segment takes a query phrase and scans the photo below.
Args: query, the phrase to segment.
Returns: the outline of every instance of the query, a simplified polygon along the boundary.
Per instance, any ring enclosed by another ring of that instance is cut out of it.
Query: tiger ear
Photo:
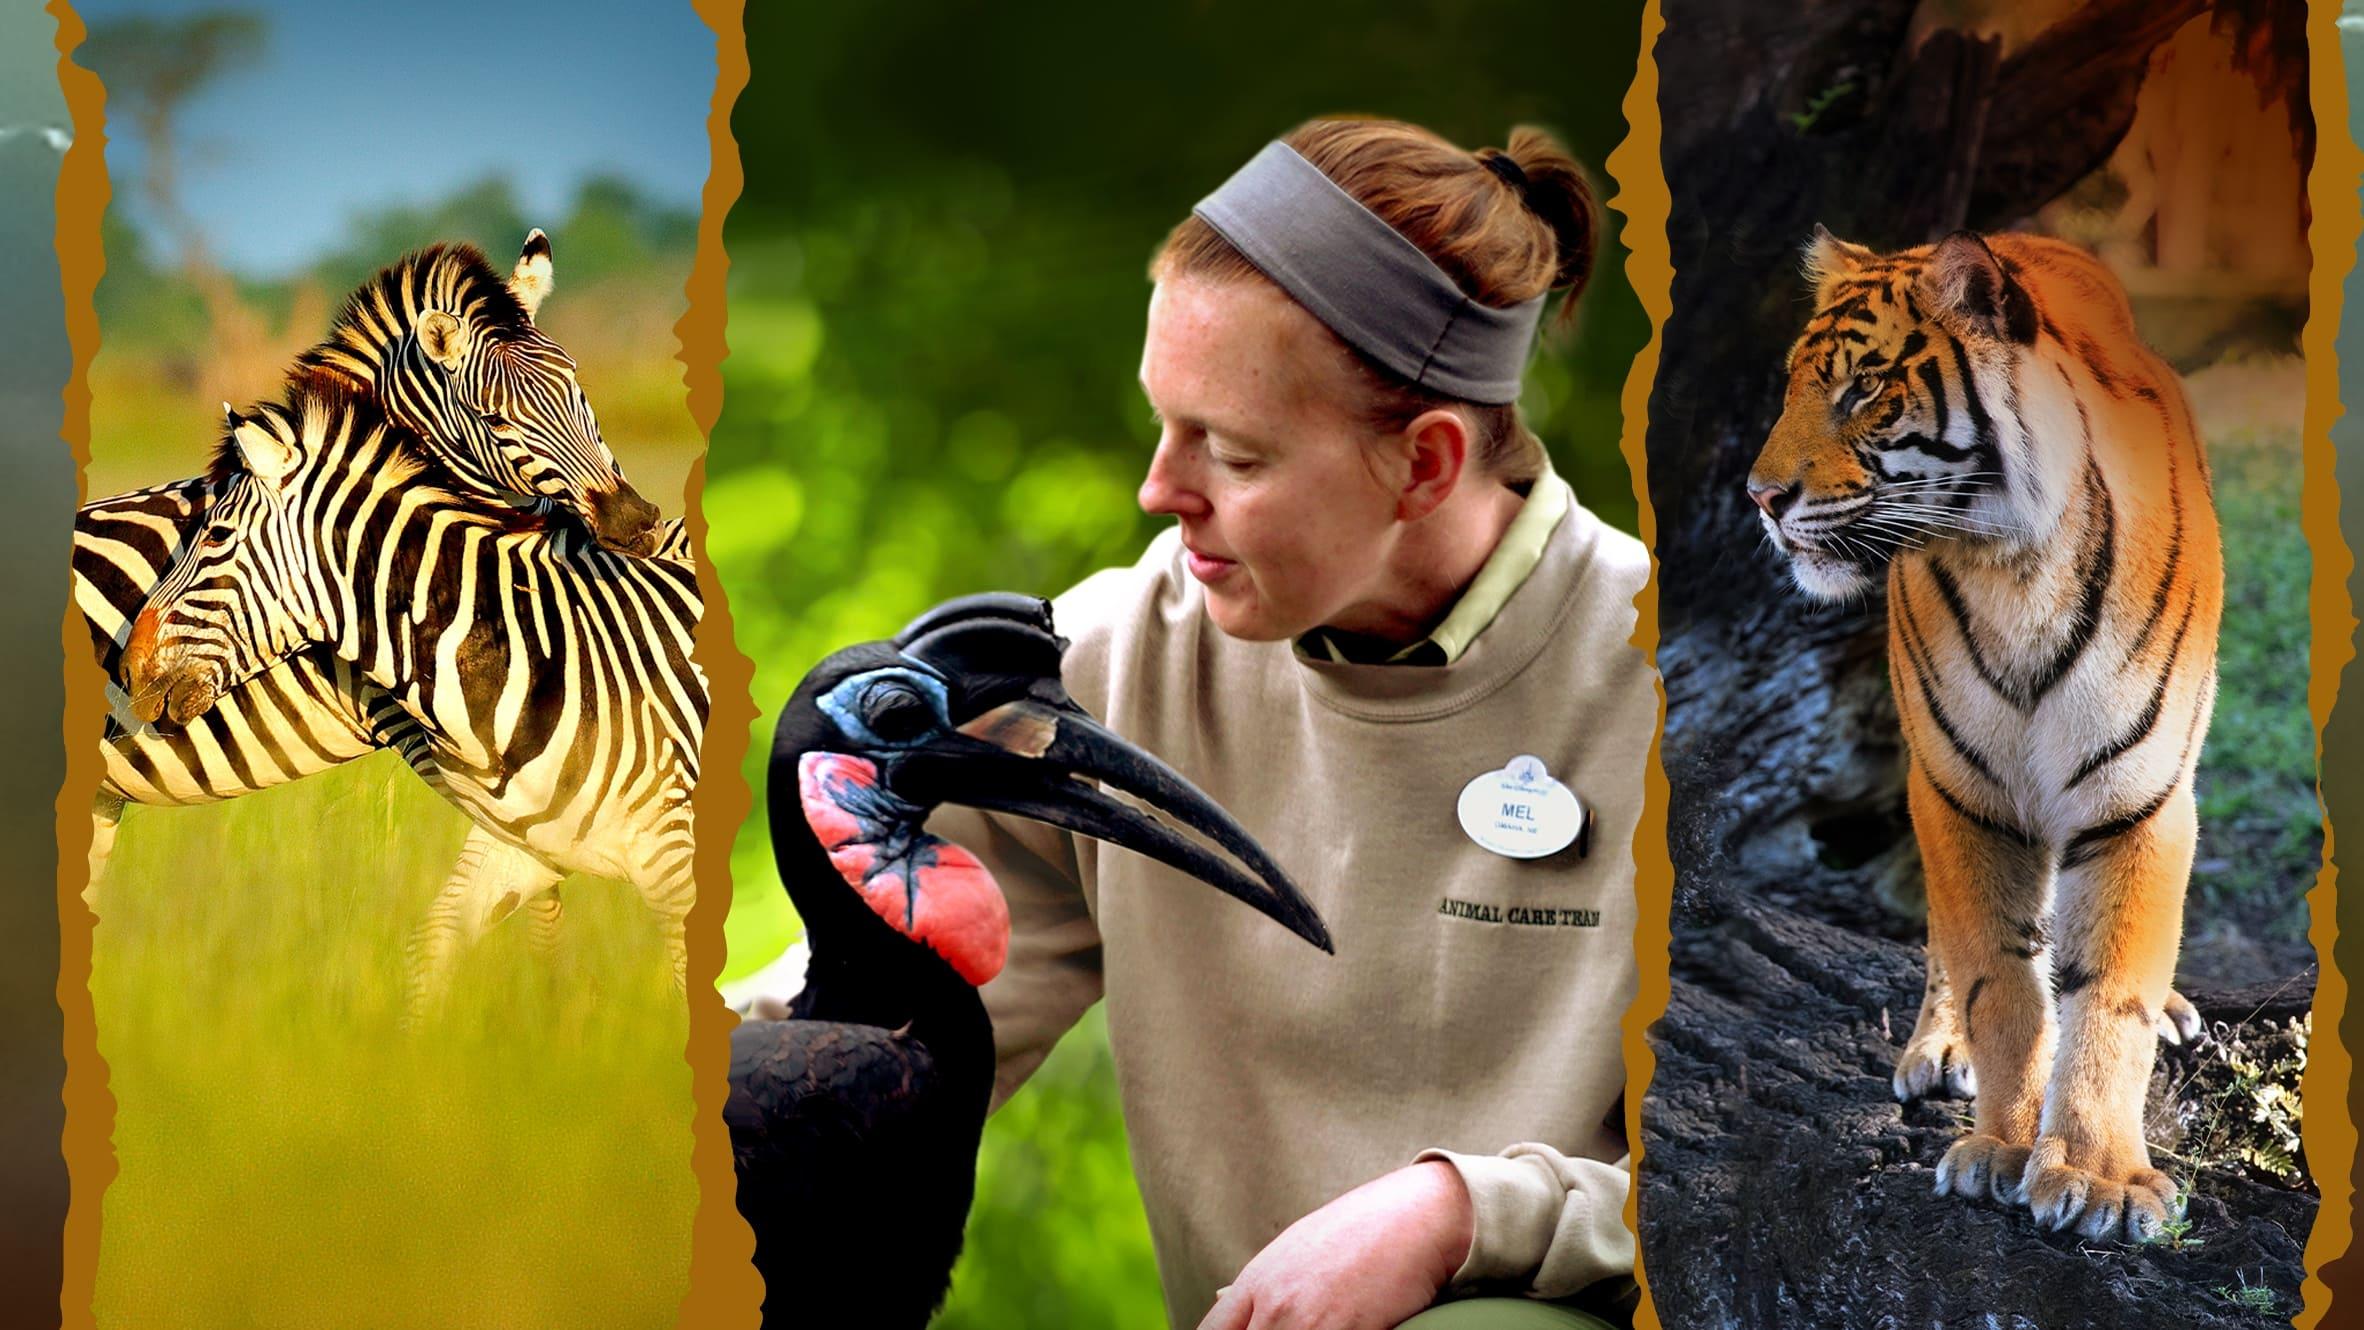
[[[469,348],[466,328],[457,317],[443,310],[428,310],[421,316],[416,330],[420,347],[429,358],[447,371],[455,371],[464,359]]]
[[[1838,238],[1818,222],[1801,252],[1802,271],[1819,293],[1832,283],[1843,279],[1877,256],[1870,249]]]
[[[1964,229],[1939,242],[1917,281],[1916,294],[1925,306],[1969,331],[2022,344],[2034,342],[2038,321],[2033,301],[1981,235]]]
[[[545,232],[535,227],[527,236],[509,282],[508,289],[523,305],[529,321],[536,318],[541,304],[554,287],[554,271],[551,245]]]
[[[235,411],[228,411],[232,439],[245,469],[255,477],[275,487],[291,473],[300,458],[292,444],[267,429],[256,419],[240,417]]]

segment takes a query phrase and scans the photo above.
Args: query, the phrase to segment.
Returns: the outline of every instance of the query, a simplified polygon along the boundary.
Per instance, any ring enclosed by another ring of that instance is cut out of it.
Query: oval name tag
[[[1480,774],[1463,788],[1456,808],[1462,828],[1472,841],[1487,850],[1510,858],[1538,858],[1554,854],[1574,843],[1580,856],[1588,852],[1591,813],[1566,785],[1551,777],[1539,758],[1522,754],[1501,769]]]

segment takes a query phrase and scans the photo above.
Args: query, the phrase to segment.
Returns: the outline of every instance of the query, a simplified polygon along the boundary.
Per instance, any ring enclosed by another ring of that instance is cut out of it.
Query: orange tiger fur
[[[1790,356],[1787,400],[1748,480],[1763,522],[1808,593],[1836,598],[1887,579],[1890,674],[1909,756],[1908,801],[1929,890],[1931,982],[1915,1044],[1922,1059],[1958,1038],[1975,1074],[1975,1124],[1940,1161],[1937,1190],[2027,1205],[2039,1221],[2096,1238],[2151,1238],[2170,1218],[2177,1187],[2149,1162],[2141,1109],[2155,1050],[2154,1025],[2167,1009],[2197,828],[2191,777],[2213,705],[2223,566],[2205,456],[2178,379],[2139,339],[2122,286],[2091,254],[2051,238],[1967,233],[1886,256],[1818,232],[1806,255],[1817,307]]]

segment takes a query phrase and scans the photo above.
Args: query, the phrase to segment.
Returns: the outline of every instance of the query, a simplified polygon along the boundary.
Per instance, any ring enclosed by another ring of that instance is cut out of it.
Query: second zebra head
[[[325,376],[298,380],[286,403],[265,403],[245,415],[225,405],[228,426],[209,474],[203,515],[134,619],[118,665],[130,711],[142,721],[186,725],[227,692],[289,656],[317,645],[338,646],[356,632],[406,657],[412,644],[399,630],[422,609],[402,590],[391,604],[374,599],[402,586],[430,555],[391,529],[414,504],[453,501],[415,435],[388,421],[373,399]],[[471,503],[470,510],[500,515],[511,510]],[[519,512],[506,521],[538,525],[540,519]]]
[[[541,499],[574,516],[603,544],[624,553],[648,554],[658,538],[661,512],[633,488],[605,443],[570,354],[536,325],[540,307],[554,286],[553,254],[547,236],[537,228],[529,234],[506,279],[471,245],[438,245],[413,253],[383,270],[353,294],[327,340],[299,359],[297,374],[326,370],[375,395],[389,419],[414,434],[463,488],[519,501]]]

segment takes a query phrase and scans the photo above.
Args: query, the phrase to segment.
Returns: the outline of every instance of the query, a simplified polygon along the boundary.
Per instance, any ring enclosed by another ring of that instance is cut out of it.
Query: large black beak
[[[1326,927],[1297,887],[1246,830],[1209,797],[1166,764],[1111,732],[1052,685],[1038,688],[1035,696],[993,707],[907,762],[926,768],[926,802],[948,802],[1022,816],[1131,849],[1186,872],[1263,913],[1325,952],[1335,952]],[[1236,865],[1151,816],[1074,778],[1095,780],[1137,798],[1209,838],[1238,861]]]

